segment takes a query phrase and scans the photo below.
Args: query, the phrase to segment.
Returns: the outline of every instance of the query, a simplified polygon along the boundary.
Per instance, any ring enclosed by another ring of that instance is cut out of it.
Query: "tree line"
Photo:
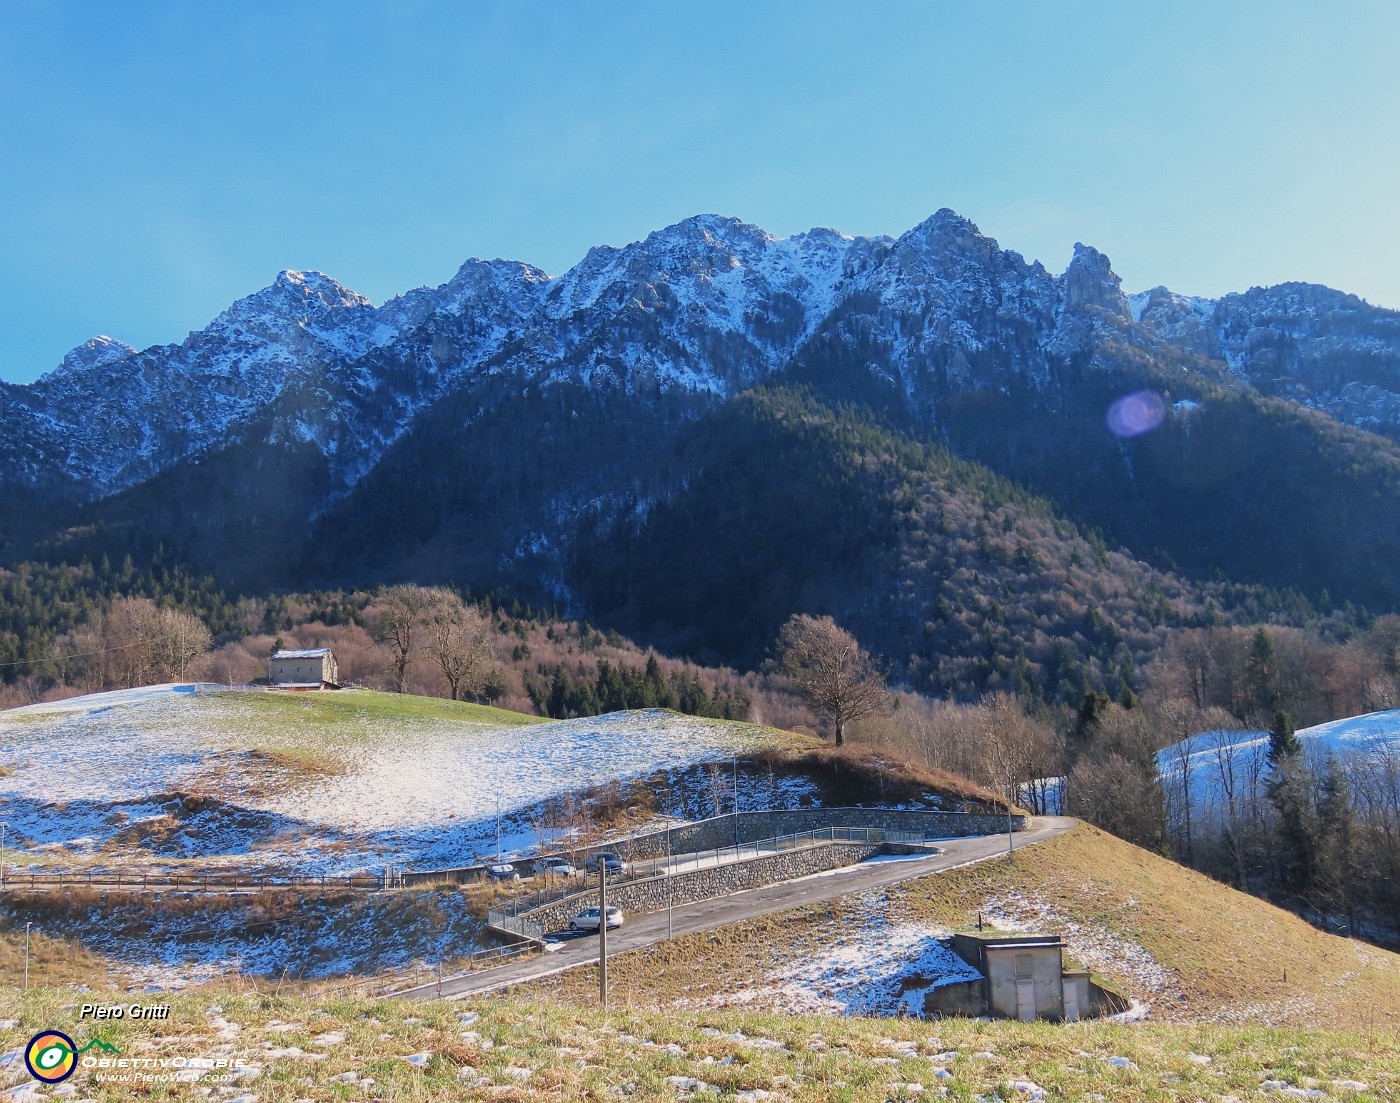
[[[652,654],[642,668],[600,660],[594,678],[581,669],[572,677],[563,666],[556,667],[548,678],[541,668],[534,677],[526,676],[526,690],[537,711],[552,718],[563,719],[625,710],[658,708],[669,709],[691,715],[730,720],[747,720],[750,714],[751,701],[742,686],[717,683],[709,687],[695,670],[683,670],[664,675],[656,657]]]

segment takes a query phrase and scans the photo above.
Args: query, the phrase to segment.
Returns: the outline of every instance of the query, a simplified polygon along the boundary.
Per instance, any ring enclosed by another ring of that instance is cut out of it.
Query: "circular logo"
[[[62,1032],[49,1030],[35,1036],[25,1049],[25,1061],[27,1069],[35,1079],[48,1083],[57,1083],[71,1076],[76,1066],[75,1044],[72,1039]]]

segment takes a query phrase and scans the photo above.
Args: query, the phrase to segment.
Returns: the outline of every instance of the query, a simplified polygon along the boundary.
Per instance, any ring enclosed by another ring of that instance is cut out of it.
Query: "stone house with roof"
[[[279,688],[304,690],[315,689],[340,689],[338,668],[333,651],[329,648],[281,650],[272,653],[268,663],[268,677],[271,684]]]

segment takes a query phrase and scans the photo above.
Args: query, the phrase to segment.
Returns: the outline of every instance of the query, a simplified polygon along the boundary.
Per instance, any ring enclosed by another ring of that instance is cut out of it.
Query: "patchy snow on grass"
[[[862,923],[821,951],[770,971],[762,984],[732,992],[677,1002],[677,1006],[759,1006],[786,1013],[816,1013],[834,1015],[922,1015],[925,995],[935,987],[980,978],[980,974],[955,955],[946,943],[949,930],[917,924],[891,922],[887,913],[888,900],[883,894],[873,893],[859,898],[867,913]]]
[[[50,916],[45,923],[49,934],[80,939],[87,948],[122,962],[124,984],[137,989],[174,991],[234,974],[310,978],[416,970],[466,954],[481,945],[481,925],[466,897],[452,891],[411,898],[400,894],[361,894],[348,899],[331,896],[308,896],[291,908],[276,908],[269,919],[266,900],[255,897],[134,897],[107,905],[103,922],[95,923],[86,908]],[[345,1036],[330,1032],[318,1036],[317,1046],[342,1043]],[[274,1025],[272,1032],[293,1029]]]
[[[1159,964],[1144,947],[1100,924],[1071,919],[1046,901],[1011,891],[987,901],[981,909],[984,917],[995,929],[1013,931],[1038,930],[1059,933],[1068,947],[1070,955],[1092,971],[1112,977],[1129,978],[1137,989],[1155,996],[1165,995],[1179,988],[1177,976],[1173,971]]]
[[[114,867],[131,857],[319,874],[378,870],[386,865],[426,868],[470,863],[496,849],[499,814],[502,852],[526,851],[542,839],[529,814],[545,801],[594,786],[726,760],[772,743],[765,729],[650,710],[558,722],[532,723],[434,700],[345,691],[332,695],[285,695],[166,685],[95,695],[0,712],[0,790],[12,843],[19,842],[51,866]]]

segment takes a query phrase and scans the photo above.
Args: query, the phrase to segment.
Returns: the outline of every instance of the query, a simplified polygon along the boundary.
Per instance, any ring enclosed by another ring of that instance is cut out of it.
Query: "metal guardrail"
[[[0,891],[42,890],[84,887],[135,891],[162,890],[212,892],[239,892],[293,890],[337,890],[376,891],[385,888],[384,878],[374,875],[286,877],[261,878],[237,874],[213,876],[202,874],[159,876],[140,876],[98,873],[18,874],[7,870]]]
[[[444,972],[441,961],[389,977],[376,977],[346,982],[314,981],[318,990],[354,997],[391,997],[407,990],[425,987],[436,983],[439,987],[446,982],[459,979],[479,969],[512,959],[539,953],[540,945],[536,943],[517,943],[472,951],[453,959],[454,968],[453,972]],[[466,969],[455,968],[466,962]]]
[[[77,887],[138,891],[159,890],[219,893],[263,891],[373,891],[440,882],[470,883],[489,879],[486,865],[433,870],[391,870],[382,875],[256,877],[244,874],[177,873],[157,876],[92,873],[25,874],[10,866],[5,871],[6,875],[0,891],[41,890]],[[814,829],[730,846],[686,852],[701,855],[701,860],[717,861],[725,855],[760,857],[763,850],[787,849],[820,841],[868,841],[876,837],[889,842],[925,842],[929,834],[890,828],[831,827]],[[656,870],[668,861],[664,856],[636,860],[627,875],[612,880],[623,882],[656,875]],[[668,834],[664,829],[610,843],[592,843],[578,853],[590,854],[616,846],[625,847],[640,840],[656,843]],[[675,827],[676,834],[736,819],[732,813]],[[577,893],[577,889],[567,885],[555,890],[544,889],[536,906]],[[516,863],[531,869],[547,854]],[[738,817],[775,814],[771,812],[743,812]],[[832,808],[833,816],[849,810]],[[943,817],[959,813],[932,813]]]

